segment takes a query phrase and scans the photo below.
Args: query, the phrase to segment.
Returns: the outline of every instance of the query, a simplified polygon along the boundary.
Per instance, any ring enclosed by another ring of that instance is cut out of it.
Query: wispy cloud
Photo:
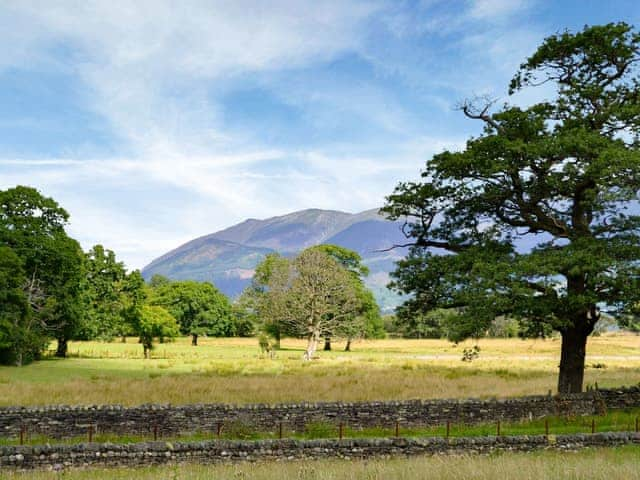
[[[8,153],[0,158],[0,189],[20,183],[33,185],[59,200],[72,214],[71,230],[87,247],[99,241],[118,251],[131,267],[139,267],[180,242],[224,227],[248,217],[265,217],[312,206],[353,211],[379,206],[399,180],[416,178],[426,159],[443,149],[460,148],[480,127],[464,120],[453,108],[457,100],[482,92],[504,94],[506,82],[520,60],[532,50],[549,27],[529,22],[526,16],[540,0],[472,0],[452,3],[439,0],[408,2],[391,0],[253,1],[86,0],[81,2],[25,0],[5,3],[0,10],[0,42],[11,47],[0,49],[0,87],[20,85],[19,100],[12,111],[0,118],[0,146]],[[45,87],[43,97],[61,96],[52,108],[35,108],[29,92],[52,74],[61,85]],[[29,151],[30,133],[43,125],[49,125],[41,147],[36,153]],[[8,128],[25,132],[22,153],[15,154]],[[61,140],[72,120],[81,140]],[[66,105],[72,105],[83,115],[55,116]],[[63,146],[45,155],[47,139]],[[82,124],[89,115],[99,120],[89,127]]]

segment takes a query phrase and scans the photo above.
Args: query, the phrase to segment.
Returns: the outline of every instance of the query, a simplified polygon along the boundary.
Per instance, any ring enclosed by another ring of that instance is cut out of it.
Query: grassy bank
[[[373,480],[394,479],[415,480],[427,478],[435,480],[469,479],[486,480],[517,478],[521,480],[577,480],[581,479],[606,480],[629,480],[640,479],[638,464],[640,446],[629,446],[609,449],[592,449],[575,452],[561,452],[505,453],[486,457],[476,456],[444,456],[346,461],[340,460],[279,462],[251,464],[204,466],[187,465],[133,469],[108,469],[74,470],[62,473],[42,472],[12,473],[5,472],[3,478],[14,480],[52,480],[56,479],[75,480],[137,479],[142,480],[168,479],[183,480],[203,480],[213,478],[271,480],[291,479],[318,480]]]
[[[142,359],[142,347],[131,338],[127,343],[72,342],[70,346],[71,358],[61,360],[50,358],[22,368],[0,367],[0,404],[9,405],[121,403],[131,405],[153,402],[178,404],[207,402],[264,403],[307,401],[355,401],[392,399],[515,396],[555,391],[560,344],[559,339],[537,340],[508,340],[488,339],[479,341],[480,357],[472,362],[461,362],[462,351],[472,343],[455,345],[442,340],[386,340],[356,342],[353,352],[342,352],[343,344],[336,342],[332,352],[319,352],[317,361],[301,362],[304,341],[286,340],[274,359],[261,358],[256,339],[203,339],[199,347],[190,347],[188,338],[157,346],[150,361]],[[636,384],[640,381],[640,337],[629,335],[595,337],[589,340],[585,383],[602,387]]]

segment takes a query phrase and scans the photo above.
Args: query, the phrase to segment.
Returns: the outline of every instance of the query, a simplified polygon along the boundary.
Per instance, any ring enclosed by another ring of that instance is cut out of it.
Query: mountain
[[[331,210],[309,209],[263,220],[250,219],[226,229],[192,240],[156,259],[141,271],[147,280],[157,273],[175,280],[187,279],[212,282],[227,295],[236,296],[249,284],[256,265],[269,253],[276,252],[291,256],[308,247],[321,244],[335,244],[357,251],[371,272],[365,282],[374,293],[383,311],[392,311],[401,301],[400,297],[386,288],[394,263],[406,254],[406,249],[383,250],[405,241],[398,222],[392,222],[379,215],[376,209],[354,214]]]

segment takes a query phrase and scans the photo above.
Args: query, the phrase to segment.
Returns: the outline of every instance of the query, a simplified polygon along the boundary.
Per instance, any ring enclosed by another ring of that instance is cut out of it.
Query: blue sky
[[[479,126],[455,110],[461,100],[483,94],[521,105],[553,95],[549,90],[524,92],[515,98],[507,98],[506,86],[519,65],[546,36],[567,28],[575,31],[585,25],[621,20],[640,25],[640,3],[635,0],[569,0],[273,1],[58,1],[0,0],[0,188],[29,184],[59,201],[71,214],[70,232],[87,248],[99,242],[114,250],[131,268],[140,268],[157,256],[191,238],[221,229],[250,217],[262,218],[306,208],[328,208],[355,212],[380,206],[398,181],[414,179],[430,156],[444,149],[461,149],[469,136],[479,134]]]

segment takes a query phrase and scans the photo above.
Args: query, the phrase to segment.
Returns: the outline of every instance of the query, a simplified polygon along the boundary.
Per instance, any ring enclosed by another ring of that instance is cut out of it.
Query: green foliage
[[[354,287],[359,306],[350,318],[344,319],[331,334],[348,339],[361,337],[370,338],[384,338],[385,334],[379,308],[371,291],[364,286],[363,278],[370,274],[367,266],[363,265],[361,256],[356,252],[340,246],[327,244],[311,247],[306,250],[321,252],[334,260],[353,276],[353,289]],[[332,335],[324,335],[329,337]]]
[[[363,265],[361,256],[356,252],[341,246],[330,244],[323,244],[308,248],[311,250],[316,250],[324,253],[336,261],[357,278],[366,277],[369,273],[369,268],[365,265]]]
[[[115,253],[97,244],[86,254],[86,292],[88,307],[87,321],[80,338],[110,340],[119,335],[126,333],[125,319],[123,313],[125,299],[124,295],[125,279],[127,275],[124,264],[116,260]]]
[[[557,85],[557,97],[551,102],[543,102],[524,108],[507,105],[491,114],[492,102],[467,102],[461,107],[465,115],[484,123],[483,135],[469,140],[464,151],[439,153],[429,161],[420,182],[400,183],[383,208],[391,219],[408,218],[407,234],[413,243],[409,256],[398,264],[392,287],[412,297],[403,308],[421,315],[436,308],[458,309],[450,335],[456,338],[484,336],[498,316],[509,315],[521,321],[523,334],[541,335],[553,328],[561,333],[563,341],[558,388],[562,393],[582,390],[585,342],[598,320],[601,307],[617,316],[639,300],[640,217],[629,212],[640,188],[640,102],[637,63],[640,58],[640,36],[624,23],[589,27],[575,34],[567,32],[547,38],[533,56],[523,63],[511,84],[511,92],[548,82]],[[515,247],[521,239],[538,243],[531,251],[521,252]]]
[[[456,314],[454,311],[445,309],[436,309],[425,312],[416,312],[404,305],[397,310],[397,316],[395,319],[396,330],[401,333],[404,338],[451,338],[449,331],[449,327],[455,320],[454,318]]]
[[[84,319],[84,302],[82,292],[84,273],[84,259],[79,244],[68,236],[64,230],[69,214],[52,199],[43,196],[36,190],[29,187],[19,186],[0,192],[0,246],[9,247],[20,260],[24,277],[22,287],[29,309],[29,322],[13,325],[16,329],[13,335],[17,342],[24,342],[26,350],[33,352],[22,360],[38,357],[39,353],[34,353],[34,348],[42,349],[51,337],[59,339],[58,355],[66,355],[66,340],[73,337],[81,326]]]
[[[26,282],[21,260],[10,248],[0,246],[0,362],[6,364],[14,364],[21,365],[30,361],[37,357],[43,347],[44,337],[39,324],[35,322],[23,288]]]
[[[245,324],[249,322],[257,329],[271,336],[276,340],[275,348],[279,348],[280,339],[286,332],[287,325],[283,321],[284,314],[281,310],[282,301],[276,301],[277,292],[281,291],[286,287],[282,283],[287,277],[290,266],[288,259],[276,253],[266,255],[264,260],[256,267],[252,283],[242,294],[236,304],[236,319]]]
[[[175,318],[166,310],[159,306],[144,305],[140,310],[140,314],[133,325],[134,333],[140,337],[140,342],[143,346],[145,358],[149,358],[150,352],[153,348],[153,340],[157,338],[162,342],[166,339],[174,338],[178,336],[180,332],[180,328]]]
[[[242,295],[237,304],[237,309],[244,312],[245,318],[251,318],[261,331],[275,338],[277,346],[282,335],[310,337],[310,350],[315,350],[313,345],[320,336],[327,338],[339,336],[351,340],[359,337],[383,338],[385,334],[378,306],[372,294],[363,283],[362,276],[368,273],[367,267],[361,264],[361,258],[356,252],[334,245],[321,245],[305,249],[296,259],[290,260],[277,254],[270,254],[257,267],[252,284]]]
[[[514,338],[521,335],[519,323],[516,319],[505,316],[498,316],[493,321],[487,333],[488,336],[495,338]]]
[[[194,340],[194,345],[197,344],[197,336],[206,335],[221,337],[226,336],[231,336],[235,334],[236,325],[229,300],[211,284],[207,282],[184,281],[168,282],[158,282],[156,276],[156,287],[152,291],[150,301],[151,305],[159,305],[167,309],[178,322],[182,333],[192,335]]]

